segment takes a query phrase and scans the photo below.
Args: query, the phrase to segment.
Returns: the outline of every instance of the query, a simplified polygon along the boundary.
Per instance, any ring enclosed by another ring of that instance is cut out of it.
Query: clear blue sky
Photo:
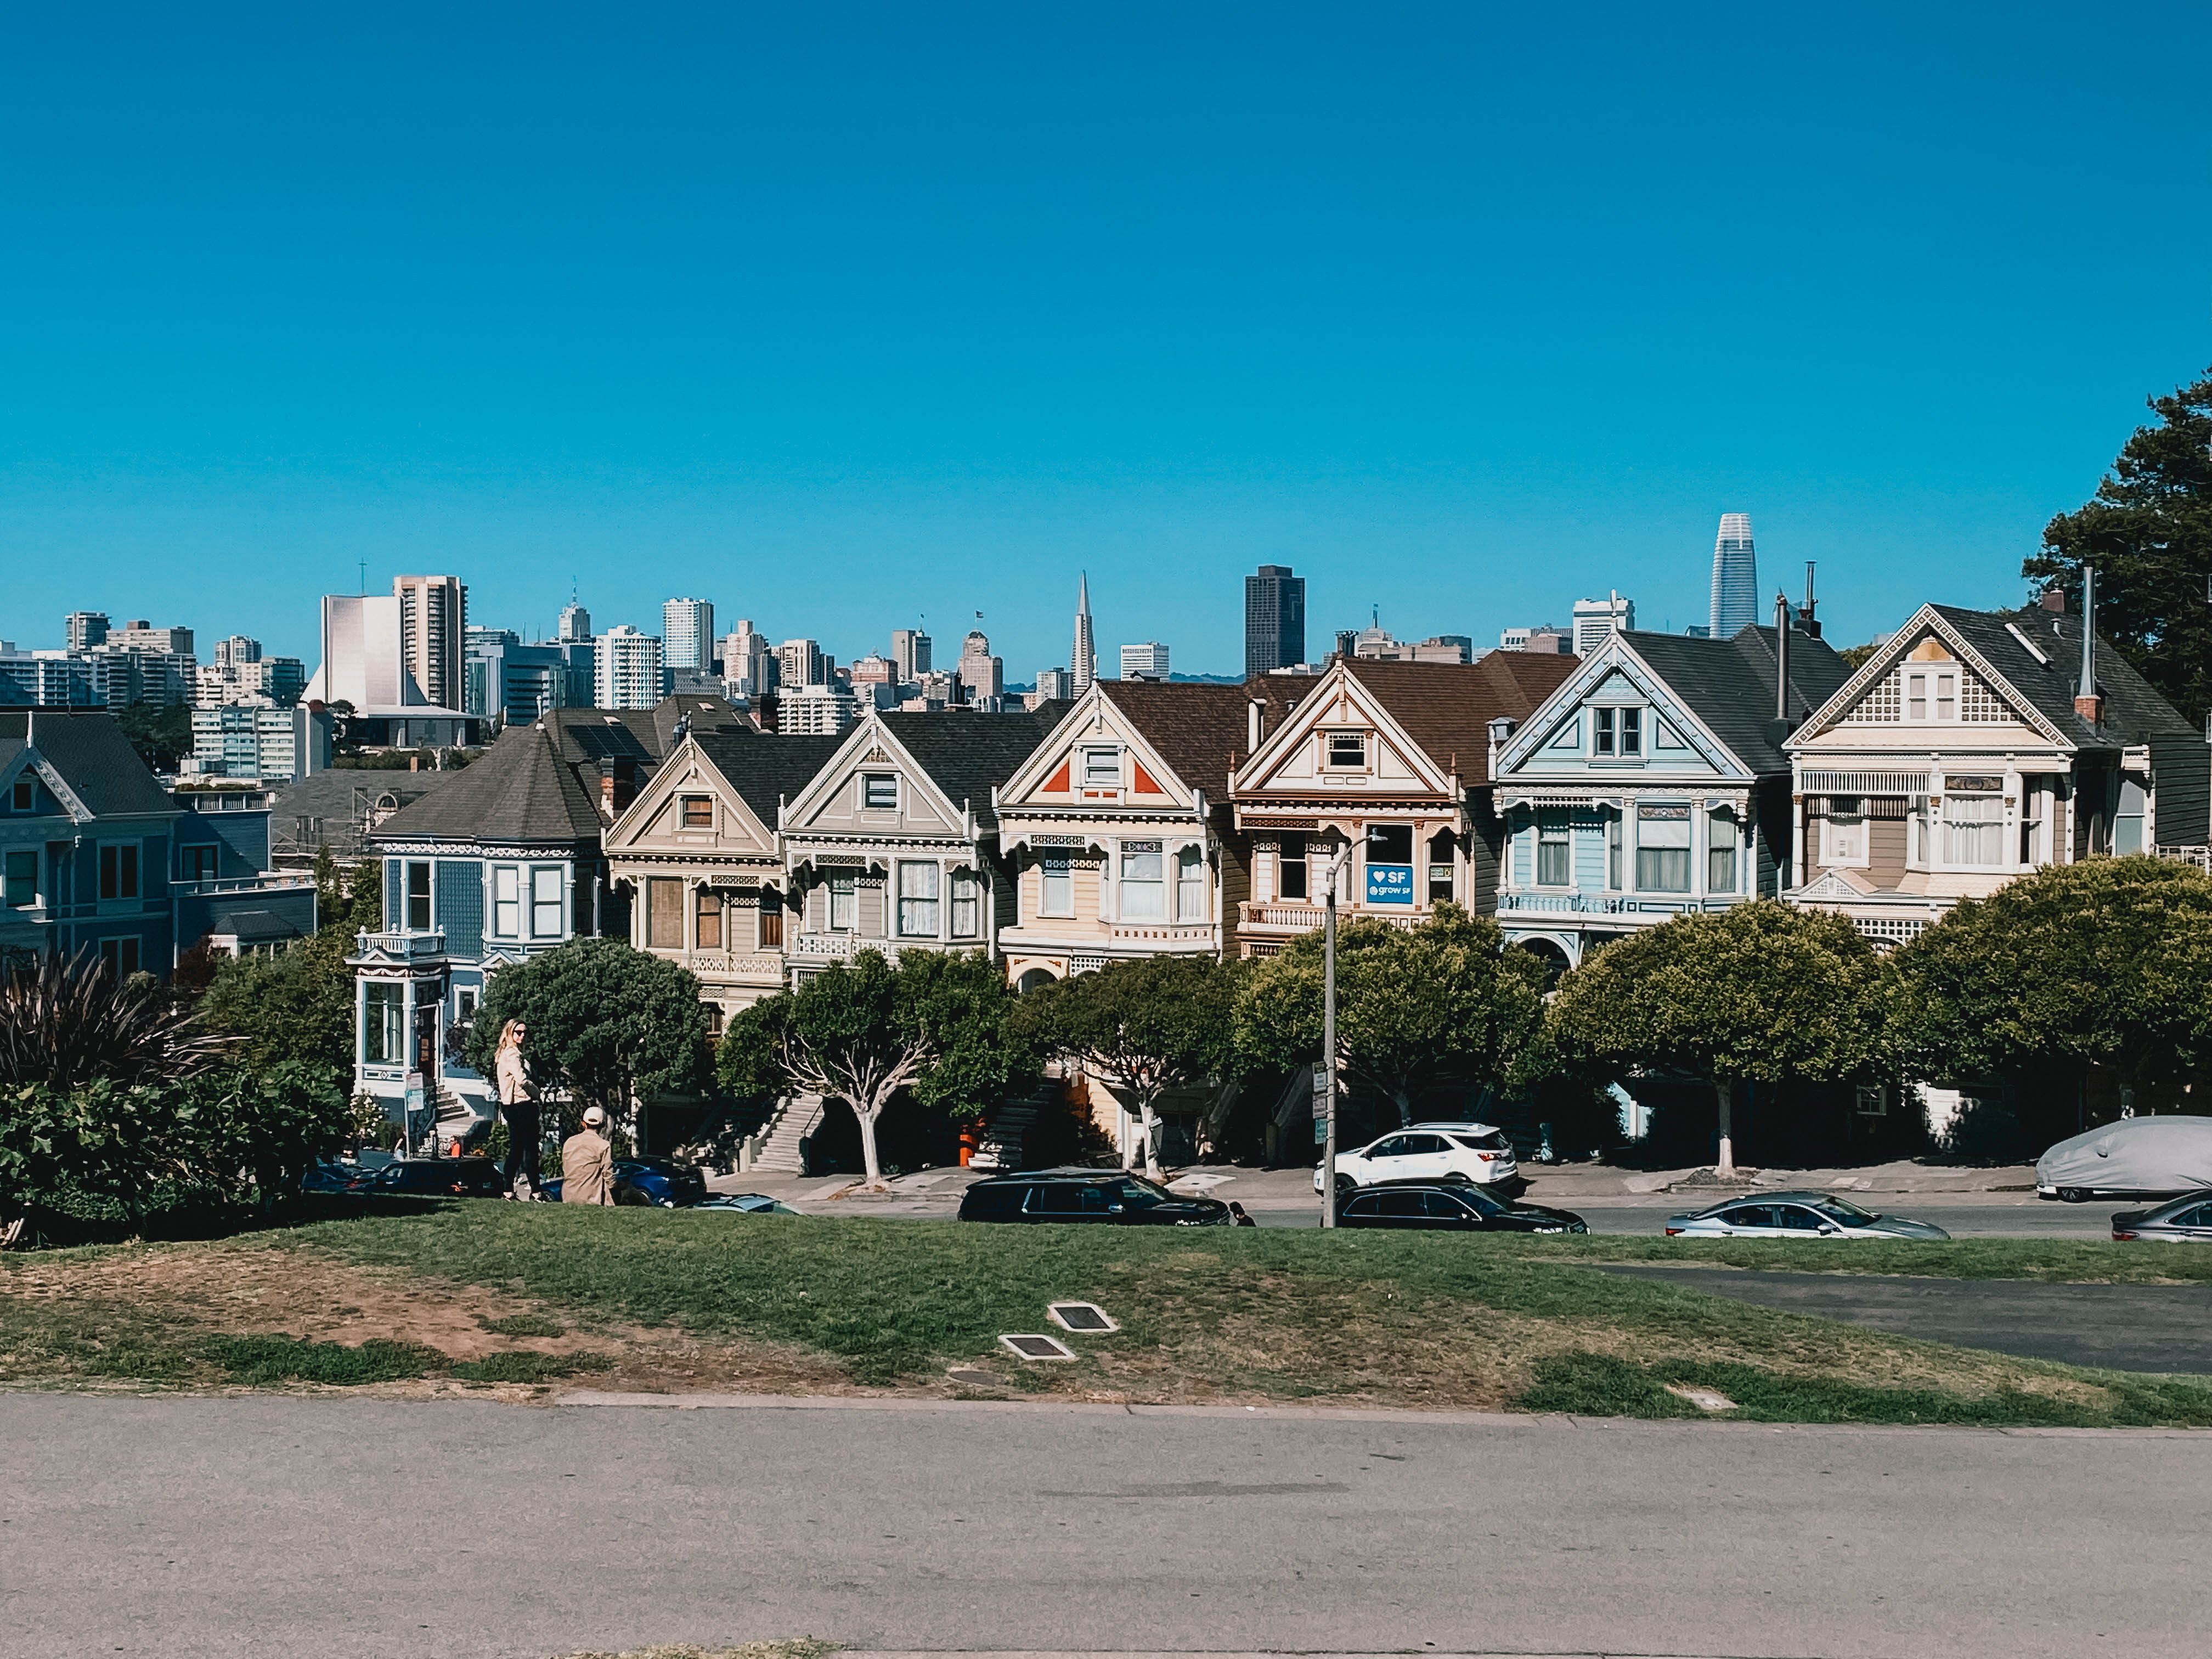
[[[1013,679],[1066,658],[1077,571],[1088,568],[1102,659],[1125,640],[1166,639],[1187,671],[1241,669],[1240,575],[1264,559],[1309,576],[1312,650],[1376,605],[1401,637],[1566,618],[1573,599],[1618,586],[1649,626],[1701,621],[1717,515],[1753,514],[1767,591],[1816,557],[1833,637],[1865,638],[1924,599],[2005,604],[2049,514],[2079,504],[2156,392],[2212,362],[2212,9],[2194,4],[1855,8],[1587,6],[1555,22],[1525,7],[473,7],[13,8],[0,68],[0,637],[52,646],[74,607],[252,635],[313,663],[317,596],[413,570],[461,574],[477,621],[540,633],[577,580],[597,623],[657,627],[660,599],[687,593],[851,659],[924,613],[944,652],[980,611]]]

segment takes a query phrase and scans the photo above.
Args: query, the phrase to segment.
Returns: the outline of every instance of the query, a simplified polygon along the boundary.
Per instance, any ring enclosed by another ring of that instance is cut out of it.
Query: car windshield
[[[1509,1151],[1509,1143],[1502,1132],[1493,1130],[1486,1133],[1457,1135],[1453,1138],[1462,1146],[1474,1150],[1498,1152]]]
[[[1831,1196],[1811,1203],[1808,1206],[1830,1219],[1846,1226],[1863,1226],[1878,1219],[1876,1216],[1846,1200]]]
[[[1172,1200],[1175,1196],[1163,1188],[1142,1177],[1125,1176],[1108,1188],[1124,1206],[1149,1206]]]

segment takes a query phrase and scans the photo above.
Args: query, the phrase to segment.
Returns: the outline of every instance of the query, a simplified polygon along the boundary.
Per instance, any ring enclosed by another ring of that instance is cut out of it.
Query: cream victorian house
[[[766,733],[733,725],[682,734],[648,785],[605,831],[611,878],[630,891],[630,943],[687,968],[699,981],[716,1032],[727,1016],[782,989],[787,982],[786,862],[775,825],[783,799],[805,787],[839,745],[834,738]]]
[[[995,795],[1001,858],[1017,893],[1013,917],[999,936],[1007,975],[1021,989],[1100,968],[1112,961],[1153,956],[1233,954],[1238,908],[1249,886],[1241,842],[1234,832],[1225,784],[1248,735],[1248,692],[1237,685],[1115,680],[1096,682]]]
[[[2208,832],[2208,751],[2205,739],[2107,643],[2089,635],[2055,591],[2039,606],[1995,614],[1924,605],[1808,720],[1786,745],[1793,764],[1793,866],[1804,874],[1786,896],[1844,914],[1875,942],[1893,945],[1916,935],[1962,898],[1978,897],[2037,866],[2104,854],[2184,849],[2201,860]]]
[[[1490,749],[1575,672],[1577,658],[1494,651],[1475,664],[1434,664],[1338,659],[1318,679],[1285,679],[1286,708],[1278,718],[1258,699],[1249,702],[1248,757],[1229,777],[1235,829],[1250,842],[1251,889],[1235,924],[1237,947],[1244,957],[1271,955],[1322,923],[1328,868],[1342,849],[1350,848],[1338,890],[1340,913],[1418,921],[1446,899],[1482,914],[1494,906],[1500,830],[1488,798]]]
[[[894,959],[906,949],[979,950],[996,957],[1000,930],[1012,918],[1013,887],[1000,867],[994,790],[1018,770],[1067,711],[1064,702],[1023,714],[880,713],[870,715],[837,742],[830,757],[783,805],[780,825],[793,921],[785,946],[795,979],[872,948]]]

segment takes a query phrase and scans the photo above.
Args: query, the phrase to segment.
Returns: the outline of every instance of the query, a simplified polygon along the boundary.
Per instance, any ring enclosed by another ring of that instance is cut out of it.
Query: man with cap
[[[614,1183],[611,1143],[601,1131],[605,1121],[605,1110],[595,1105],[585,1109],[582,1129],[563,1143],[562,1153],[562,1199],[564,1203],[612,1205]]]

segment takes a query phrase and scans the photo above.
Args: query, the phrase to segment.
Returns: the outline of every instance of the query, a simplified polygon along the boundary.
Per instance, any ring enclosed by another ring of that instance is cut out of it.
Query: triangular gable
[[[951,802],[928,772],[884,724],[871,717],[862,720],[805,788],[786,804],[781,828],[785,833],[864,836],[942,836],[963,833],[967,817],[959,803]],[[862,806],[862,775],[885,772],[898,779],[896,808],[872,811]]]
[[[708,794],[716,801],[714,851],[772,854],[775,851],[775,830],[763,822],[733,785],[693,738],[686,738],[656,772],[645,788],[606,830],[604,842],[608,853],[650,848],[665,850],[696,846],[696,840],[680,835],[680,797]]]
[[[995,793],[996,809],[1002,814],[1024,811],[1127,805],[1151,811],[1194,808],[1194,794],[1127,713],[1095,685],[1080,699],[1035,751]],[[1123,771],[1116,787],[1089,787],[1083,780],[1082,750],[1111,745],[1122,750]]]
[[[1793,750],[1845,726],[1858,729],[1899,726],[1906,720],[1902,683],[1912,660],[1930,661],[1928,645],[1937,641],[1965,672],[1960,691],[1963,715],[1954,724],[1963,732],[2003,722],[2004,717],[2053,743],[2067,743],[2065,737],[1931,605],[1923,605],[1802,727],[1788,746]]]
[[[1555,748],[1565,736],[1573,738],[1572,749],[1580,753],[1580,734],[1588,707],[1632,692],[1652,710],[1651,728],[1647,735],[1644,758],[1647,769],[1664,772],[1669,753],[1686,763],[1692,757],[1728,778],[1748,779],[1754,770],[1735,754],[1643,658],[1622,634],[1614,633],[1532,714],[1500,751],[1498,771],[1500,779],[1533,765],[1548,767],[1560,764]],[[1679,751],[1659,744],[1662,731],[1681,739]]]
[[[1339,663],[1334,665],[1233,775],[1239,797],[1270,792],[1308,796],[1322,788],[1351,798],[1355,790],[1340,783],[1324,785],[1319,749],[1326,732],[1358,730],[1370,734],[1374,747],[1364,778],[1373,792],[1451,795],[1454,783],[1443,767],[1430,757],[1368,686]],[[1462,775],[1480,775],[1483,755],[1462,757]]]
[[[0,766],[0,791],[8,788],[26,769],[32,771],[46,784],[73,823],[84,823],[92,821],[95,815],[49,760],[34,748],[27,745],[19,750],[5,766]]]

